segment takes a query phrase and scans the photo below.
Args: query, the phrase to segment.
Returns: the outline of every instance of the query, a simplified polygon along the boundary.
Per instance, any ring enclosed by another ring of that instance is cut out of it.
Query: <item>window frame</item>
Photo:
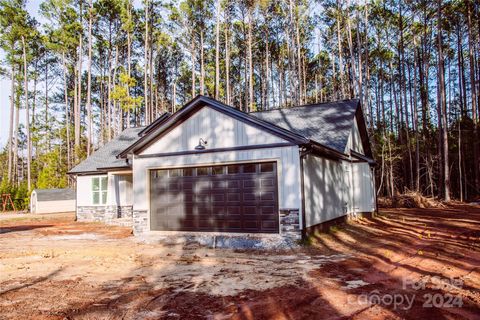
[[[92,177],[91,182],[91,196],[92,204],[95,205],[105,205],[107,201],[108,185],[108,177],[102,176],[98,176],[96,177]],[[96,191],[95,185],[96,184],[98,189]]]

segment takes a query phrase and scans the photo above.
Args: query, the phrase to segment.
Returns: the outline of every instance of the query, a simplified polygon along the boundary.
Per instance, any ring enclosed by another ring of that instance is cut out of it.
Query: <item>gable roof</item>
[[[128,153],[144,149],[160,135],[163,133],[167,132],[174,127],[180,124],[191,116],[191,115],[205,106],[211,107],[215,110],[228,115],[236,119],[280,137],[295,144],[303,144],[308,143],[308,139],[297,133],[263,120],[259,118],[243,112],[239,110],[215,100],[204,96],[198,95],[175,113],[155,128],[151,129],[148,134],[146,134],[139,139],[129,147],[118,155],[120,157],[125,158]]]
[[[174,114],[164,113],[148,126],[126,129],[118,136],[95,152],[85,160],[69,171],[69,174],[81,174],[105,172],[109,169],[115,169],[130,168],[125,158],[129,154],[143,149],[153,142],[159,136],[180,124],[203,107],[207,106],[248,124],[266,131],[298,145],[311,145],[321,152],[335,157],[345,158],[346,147],[351,130],[355,120],[357,120],[360,133],[366,156],[372,158],[371,150],[362,110],[358,99],[308,105],[264,111],[254,112],[248,114],[210,98],[199,95],[188,103]]]
[[[333,149],[339,152],[344,153],[354,121],[356,113],[359,108],[359,99],[341,101],[308,105],[295,107],[255,112],[249,114],[261,119],[275,124],[285,129],[296,133],[323,146]]]
[[[32,190],[36,193],[36,197],[37,201],[50,201],[71,200],[75,200],[76,198],[75,190],[70,188],[66,188],[62,189],[36,189]]]
[[[131,145],[140,138],[139,134],[145,127],[137,127],[135,128],[130,128],[126,129],[113,139],[96,151],[86,159],[77,165],[68,172],[70,174],[75,174],[99,172],[108,168],[127,168],[129,167],[125,159],[117,159],[117,155]]]

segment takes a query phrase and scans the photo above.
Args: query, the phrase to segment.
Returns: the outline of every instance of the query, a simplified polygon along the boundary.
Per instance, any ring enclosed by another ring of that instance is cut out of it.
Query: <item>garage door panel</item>
[[[162,170],[155,170],[151,172],[151,226],[152,230],[209,231],[238,232],[278,232],[278,207],[276,167],[275,163],[249,163],[224,166],[218,166]]]

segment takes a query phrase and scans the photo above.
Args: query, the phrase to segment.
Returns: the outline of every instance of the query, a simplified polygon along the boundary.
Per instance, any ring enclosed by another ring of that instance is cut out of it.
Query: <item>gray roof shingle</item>
[[[75,189],[65,188],[63,189],[34,189],[33,191],[36,193],[37,201],[50,201],[71,200],[75,200],[76,198]]]
[[[355,99],[327,103],[315,104],[295,107],[255,112],[250,113],[250,115],[301,135],[320,144],[338,151],[344,153],[352,126],[359,101]]]
[[[117,159],[116,156],[133,143],[140,138],[138,134],[144,127],[127,128],[112,140],[97,150],[90,156],[69,171],[69,173],[73,174],[91,172],[99,171],[102,168],[127,167],[126,160],[124,159]]]

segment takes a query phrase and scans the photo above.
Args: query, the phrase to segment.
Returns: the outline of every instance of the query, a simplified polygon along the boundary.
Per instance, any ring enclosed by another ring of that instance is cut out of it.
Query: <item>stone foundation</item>
[[[92,221],[97,222],[104,221],[106,207],[104,206],[77,206],[76,215],[77,220],[80,221]]]
[[[299,219],[299,209],[280,209],[280,234],[284,237],[290,238],[296,240],[301,240],[301,233]]]
[[[150,229],[148,225],[148,215],[147,210],[133,210],[133,231],[135,235],[140,234],[147,233]]]
[[[108,224],[116,224],[115,222],[121,219],[122,225],[132,225],[132,223],[128,223],[128,220],[132,220],[133,212],[133,206],[122,206],[110,205],[108,206],[78,206],[76,213],[78,221],[93,222],[104,222]]]
[[[118,218],[133,218],[133,206],[118,206]]]

